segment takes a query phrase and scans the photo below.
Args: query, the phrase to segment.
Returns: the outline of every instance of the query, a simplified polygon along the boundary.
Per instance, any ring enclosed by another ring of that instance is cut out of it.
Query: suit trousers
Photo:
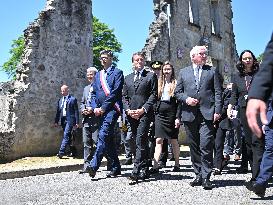
[[[272,176],[273,172],[273,126],[271,125],[270,127],[266,126],[265,131],[265,150],[260,166],[260,171],[258,177],[256,178],[256,182],[259,184],[266,185],[268,181]]]
[[[220,170],[222,169],[223,153],[224,146],[224,142],[226,137],[227,130],[220,127],[219,126],[216,132],[215,139],[215,147],[214,164],[215,168],[219,169]]]
[[[114,133],[114,128],[118,118],[118,114],[117,111],[113,110],[104,114],[101,118],[99,123],[98,138],[96,149],[92,159],[89,166],[95,171],[99,169],[104,154],[106,154],[108,158],[109,162],[109,167],[111,171],[119,171],[121,167],[120,168],[120,163],[118,157],[116,147]]]
[[[93,148],[93,144],[96,144],[98,139],[98,127],[96,126],[92,126],[88,125],[90,126],[84,126],[83,129],[83,136],[84,154],[84,169],[88,166],[88,162],[92,159],[93,153],[92,154]]]
[[[260,165],[264,151],[264,138],[259,139],[253,134],[248,125],[246,117],[246,108],[244,107],[240,109],[240,118],[243,128],[244,136],[242,139],[242,162],[241,166],[244,168],[248,168],[248,160],[249,162],[251,167],[252,173],[252,179],[257,179],[255,178],[259,175]]]
[[[150,125],[151,119],[150,115],[145,114],[138,120],[136,120],[130,117],[128,117],[129,123],[130,123],[133,135],[136,136],[136,153],[133,171],[134,174],[139,174],[140,171],[144,171],[144,172],[148,171],[149,150],[148,141],[148,133]]]
[[[71,132],[73,128],[73,125],[69,123],[65,122],[64,123],[63,121],[62,126],[64,133],[63,137],[59,151],[59,154],[64,155],[66,151],[66,149],[70,149],[71,141]]]
[[[212,171],[213,165],[213,156],[214,134],[214,130],[213,121],[208,120],[204,119],[199,109],[195,117],[194,121],[190,122],[186,121],[183,122],[189,141],[190,152],[192,164],[194,171],[196,175],[203,178],[204,179],[209,179]]]

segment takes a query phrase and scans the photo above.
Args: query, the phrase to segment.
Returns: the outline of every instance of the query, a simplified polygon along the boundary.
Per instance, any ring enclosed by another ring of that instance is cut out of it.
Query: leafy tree
[[[96,68],[100,68],[101,66],[99,58],[100,57],[99,53],[103,50],[112,50],[114,54],[113,61],[115,65],[118,61],[118,56],[114,53],[118,53],[122,52],[121,45],[114,34],[114,29],[109,29],[107,25],[104,23],[100,22],[97,18],[93,16],[93,64]]]
[[[10,51],[9,52],[11,55],[10,59],[7,61],[1,66],[3,71],[4,71],[9,75],[9,79],[11,76],[14,80],[15,79],[16,73],[16,69],[20,61],[25,47],[24,38],[22,34],[18,39],[14,40],[13,40]]]
[[[115,65],[118,61],[118,56],[114,53],[118,53],[122,52],[121,45],[114,34],[114,29],[109,29],[107,25],[106,24],[101,22],[95,17],[93,17],[93,63],[95,67],[100,68],[101,66],[99,59],[99,52],[102,50],[112,50],[114,54],[114,56],[113,61]],[[22,34],[18,39],[14,40],[11,47],[12,47],[9,52],[11,55],[10,59],[1,66],[3,71],[5,71],[8,75],[14,79],[15,79],[16,75],[16,69],[18,65],[20,62],[25,46],[24,40],[24,36]]]
[[[263,53],[261,54],[257,57],[258,62],[261,63],[263,59]]]

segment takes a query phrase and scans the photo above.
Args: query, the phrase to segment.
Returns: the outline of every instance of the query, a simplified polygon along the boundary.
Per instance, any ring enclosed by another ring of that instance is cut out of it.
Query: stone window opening
[[[211,33],[215,35],[220,36],[220,21],[219,8],[219,4],[218,0],[211,0]]]
[[[189,0],[189,23],[199,26],[199,0]]]

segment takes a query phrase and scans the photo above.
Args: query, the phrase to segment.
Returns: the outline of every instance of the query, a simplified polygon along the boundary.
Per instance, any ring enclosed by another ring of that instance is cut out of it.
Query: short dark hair
[[[137,52],[133,54],[132,57],[132,63],[134,60],[134,56],[139,55],[137,56],[142,56],[145,60],[145,56],[144,53],[140,52]]]
[[[109,55],[107,56],[113,57],[113,52],[110,50],[103,50],[101,51],[100,52],[100,56],[104,54]]]

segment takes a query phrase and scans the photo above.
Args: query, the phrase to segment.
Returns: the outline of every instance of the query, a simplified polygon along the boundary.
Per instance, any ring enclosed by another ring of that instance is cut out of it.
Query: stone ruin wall
[[[47,0],[45,9],[39,15],[39,16],[24,32],[26,48],[23,57],[22,62],[17,71],[16,80],[9,82],[0,84],[0,163],[26,156],[32,156],[53,154],[58,152],[59,147],[62,136],[62,128],[52,128],[56,111],[57,100],[61,97],[60,92],[60,88],[62,84],[67,84],[70,88],[70,93],[76,97],[80,103],[83,88],[87,83],[85,78],[86,72],[86,68],[91,65],[92,61],[92,12],[91,14],[92,0]]]
[[[232,19],[233,15],[230,0],[198,0],[199,22],[198,24],[189,23],[189,0],[154,0],[154,6],[155,20],[151,25],[149,29],[149,37],[146,42],[145,46],[143,50],[146,54],[148,62],[156,60],[164,61],[169,60],[174,64],[177,74],[179,70],[191,64],[189,53],[193,46],[203,44],[200,41],[208,43],[209,47],[209,58],[214,66],[218,66],[223,77],[225,84],[230,81],[230,76],[235,67],[235,62],[237,58],[237,54],[233,30]],[[217,3],[219,16],[220,31],[217,35],[212,33],[211,22],[212,24],[211,7],[211,2]],[[162,20],[162,16],[165,16],[164,21]]]

